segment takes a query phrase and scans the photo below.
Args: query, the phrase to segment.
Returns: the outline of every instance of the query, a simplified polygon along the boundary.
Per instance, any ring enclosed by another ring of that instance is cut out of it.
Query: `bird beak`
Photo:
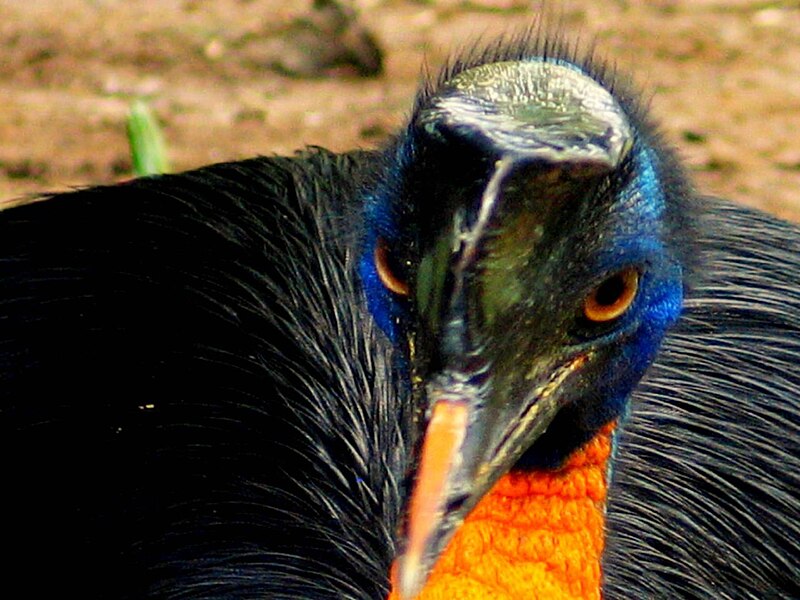
[[[437,382],[427,385],[431,406],[421,448],[418,470],[406,514],[405,549],[396,566],[394,586],[402,599],[415,598],[421,591],[440,554],[471,510],[535,439],[544,432],[559,408],[559,392],[568,375],[583,366],[590,355],[580,353],[556,370],[545,385],[538,385],[517,410],[510,402],[498,410],[491,401],[486,401],[481,387],[472,386],[461,378],[453,379],[443,385],[440,377]]]
[[[414,485],[406,513],[405,549],[397,564],[395,587],[403,599],[414,598],[421,590],[440,553],[473,507],[546,429],[562,404],[568,375],[583,365],[588,354],[553,355],[537,350],[524,366],[517,357],[530,352],[517,352],[513,341],[490,344],[497,352],[483,343],[495,336],[484,329],[489,321],[484,307],[494,307],[486,292],[498,286],[486,285],[486,240],[496,239],[491,221],[497,217],[495,207],[503,182],[515,167],[514,160],[499,160],[482,198],[470,231],[445,232],[425,260],[431,265],[422,268],[424,280],[418,286],[421,310],[430,325],[428,339],[438,346],[428,349],[427,372],[419,374],[426,419]],[[525,232],[530,224],[530,213],[516,212],[502,219],[505,235],[514,235],[516,221],[523,220]]]

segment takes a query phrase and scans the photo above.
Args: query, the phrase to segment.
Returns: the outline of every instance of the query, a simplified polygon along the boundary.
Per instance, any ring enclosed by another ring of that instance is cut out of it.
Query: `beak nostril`
[[[447,505],[445,510],[449,513],[451,512],[460,511],[463,506],[469,498],[469,494],[463,494],[450,500]]]

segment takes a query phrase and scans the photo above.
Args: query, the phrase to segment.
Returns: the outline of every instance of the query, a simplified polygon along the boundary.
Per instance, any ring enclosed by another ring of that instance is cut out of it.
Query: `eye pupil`
[[[397,261],[389,249],[388,245],[383,238],[379,238],[376,244],[374,255],[374,261],[378,276],[384,286],[390,291],[396,294],[404,296],[408,296],[409,292],[409,288],[402,265]]]
[[[632,268],[628,268],[609,277],[593,290],[584,303],[584,313],[587,319],[594,322],[607,322],[615,319],[624,314],[632,304],[638,289],[639,275],[638,271]]]
[[[619,300],[625,290],[625,282],[623,278],[620,274],[616,274],[603,282],[594,293],[597,304],[607,307],[612,305]]]

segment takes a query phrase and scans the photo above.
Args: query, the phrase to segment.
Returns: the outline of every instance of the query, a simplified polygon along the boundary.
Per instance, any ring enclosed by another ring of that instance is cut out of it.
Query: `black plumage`
[[[766,214],[720,200],[705,198],[696,201],[701,210],[696,251],[700,257],[701,278],[687,300],[683,318],[667,337],[658,358],[631,401],[632,411],[621,435],[608,506],[609,537],[604,566],[607,598],[625,598],[635,589],[636,597],[725,599],[800,598],[800,372],[796,366],[800,350],[800,229]]]
[[[405,471],[403,383],[391,370],[393,351],[369,320],[353,269],[355,233],[351,228],[357,173],[365,157],[312,151],[296,158],[257,159],[60,195],[0,213],[0,443],[3,449],[2,540],[6,586],[31,599],[75,594],[83,598],[376,598],[385,597],[399,502],[398,479]]]
[[[389,341],[373,322],[357,272],[366,228],[362,202],[393,177],[403,133],[386,151],[337,155],[315,149],[293,158],[263,158],[58,195],[0,212],[0,441],[4,452],[2,518],[5,584],[24,588],[28,597],[75,594],[88,598],[385,598],[402,503],[408,492],[404,480],[412,454],[413,416],[419,409],[408,389],[404,349]],[[631,410],[619,440],[608,509],[609,534],[604,566],[606,598],[800,598],[800,384],[797,377],[800,228],[723,201],[686,197],[686,209],[697,214],[696,234],[681,240],[696,263],[682,319],[667,336],[660,355],[631,400]],[[523,36],[510,47],[498,46],[470,61],[522,60],[534,47]],[[538,45],[550,54],[575,57],[558,44]]]

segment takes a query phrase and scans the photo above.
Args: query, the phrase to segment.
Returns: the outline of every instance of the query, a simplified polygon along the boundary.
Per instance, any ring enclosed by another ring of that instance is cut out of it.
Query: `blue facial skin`
[[[374,260],[374,254],[378,239],[382,238],[389,248],[394,248],[403,242],[398,226],[397,205],[391,200],[400,196],[402,174],[406,172],[413,155],[412,136],[406,136],[403,141],[394,148],[393,168],[387,169],[387,177],[375,191],[365,198],[365,233],[358,269],[364,288],[369,310],[380,327],[394,344],[402,343],[408,316],[407,301],[388,290],[380,280]]]
[[[608,334],[589,342],[596,347],[610,346],[601,368],[583,374],[591,387],[593,396],[601,402],[591,402],[586,410],[563,411],[556,417],[548,432],[517,462],[520,468],[553,469],[562,464],[570,452],[591,439],[598,429],[614,419],[624,420],[629,408],[630,394],[654,359],[666,332],[681,316],[684,290],[682,266],[662,240],[666,198],[660,184],[658,156],[649,149],[638,144],[632,149],[635,175],[618,196],[618,206],[627,206],[628,218],[622,220],[609,240],[606,250],[598,254],[593,269],[597,272],[611,272],[628,265],[643,265],[643,272],[636,300]],[[615,434],[612,439],[612,451],[616,443]]]
[[[624,188],[618,191],[616,204],[619,215],[613,230],[606,237],[606,248],[592,257],[592,273],[612,273],[624,267],[640,265],[643,270],[636,301],[607,334],[578,344],[598,349],[604,356],[601,369],[575,373],[574,378],[587,378],[582,388],[591,390],[591,402],[577,402],[574,410],[562,410],[545,433],[521,459],[519,465],[525,468],[557,468],[571,452],[591,438],[600,427],[625,415],[631,392],[653,360],[667,330],[681,315],[683,296],[683,277],[680,261],[663,243],[666,196],[661,184],[659,156],[638,136],[631,151],[632,175]],[[408,243],[398,225],[398,204],[403,176],[414,157],[414,135],[406,135],[394,149],[394,167],[387,169],[387,177],[366,201],[366,231],[359,269],[370,310],[380,327],[395,344],[403,344],[409,327],[408,299],[396,296],[385,288],[379,279],[374,262],[374,250],[379,236],[391,248],[396,244]]]
[[[379,326],[393,343],[398,343],[400,338],[399,328],[404,312],[397,301],[392,298],[392,294],[381,282],[374,261],[374,250],[377,244],[379,236],[377,228],[370,228],[365,236],[363,252],[358,269],[365,291],[368,307]],[[374,226],[381,220],[381,215],[374,215]],[[375,206],[380,206],[376,203],[369,202]]]
[[[631,390],[652,361],[668,328],[674,324],[681,314],[683,302],[683,275],[680,263],[663,241],[663,223],[666,206],[666,198],[659,184],[657,156],[648,148],[634,149],[634,177],[620,195],[622,204],[627,204],[630,197],[637,208],[633,215],[637,222],[630,227],[631,233],[618,232],[612,237],[613,244],[620,256],[645,257],[631,264],[645,264],[646,268],[633,312],[639,323],[637,333],[624,344],[619,358],[634,376],[623,389],[616,389],[612,395],[623,396],[615,403],[618,415]],[[610,267],[621,266],[610,257],[605,260]]]

